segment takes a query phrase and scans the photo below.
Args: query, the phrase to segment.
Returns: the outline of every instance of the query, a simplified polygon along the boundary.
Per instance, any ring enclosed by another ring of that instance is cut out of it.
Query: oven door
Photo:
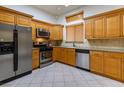
[[[40,62],[41,64],[46,62],[51,61],[52,57],[52,51],[41,51],[40,54]]]

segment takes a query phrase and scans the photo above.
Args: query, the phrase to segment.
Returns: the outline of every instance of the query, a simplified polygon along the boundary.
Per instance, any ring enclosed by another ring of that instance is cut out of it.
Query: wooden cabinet
[[[18,15],[17,18],[17,24],[21,26],[31,26],[31,18],[24,16]]]
[[[99,73],[103,73],[103,52],[94,51],[90,51],[90,67],[91,71]]]
[[[124,37],[124,12],[122,12],[121,15],[121,29],[122,27],[121,31],[122,30],[121,36]]]
[[[36,26],[34,22],[31,22],[32,32],[32,40],[35,41],[36,37]]]
[[[91,19],[89,19],[85,21],[85,33],[86,39],[92,39],[93,37],[93,20]]]
[[[124,55],[123,53],[122,65],[122,81],[124,81]]]
[[[39,58],[40,60],[39,56],[40,56],[39,52],[39,48],[34,48],[32,52],[32,69],[35,69],[39,67],[40,63]]]
[[[9,12],[3,11],[0,10],[0,22],[12,24],[16,23],[15,22],[15,15]]]
[[[66,21],[67,23],[70,22],[80,20],[84,19],[83,18],[83,12],[76,14],[66,17]]]
[[[76,57],[75,53],[75,49],[64,48],[60,47],[54,47],[53,50],[53,60],[56,61],[56,60],[61,62],[67,64],[74,66],[75,66],[75,58],[76,60],[75,56]]]
[[[66,41],[69,42],[74,42],[74,35],[75,27],[73,26],[67,26],[66,29]]]
[[[67,52],[67,64],[74,66],[75,66],[76,62],[75,64],[76,61],[76,58],[75,49],[68,49]]]
[[[104,66],[103,70],[104,74],[109,76],[113,78],[120,79],[121,79],[121,60],[122,62],[121,55],[118,53],[104,53],[104,62],[103,66]]]
[[[63,26],[59,25],[55,25],[55,27],[54,25],[51,32],[50,30],[51,34],[51,40],[63,40]]]
[[[94,21],[94,32],[92,33],[94,33],[93,37],[96,38],[104,38],[105,26],[105,21],[104,23],[105,19],[104,17],[97,17],[99,18],[95,18]]]
[[[74,41],[77,42],[82,42],[83,40],[83,32],[84,34],[83,29],[83,24],[78,24],[80,25],[76,25],[75,28]]]
[[[120,29],[121,31],[120,26],[120,14],[118,13],[116,14],[112,14],[107,16],[106,19],[106,37],[120,37],[121,33]]]

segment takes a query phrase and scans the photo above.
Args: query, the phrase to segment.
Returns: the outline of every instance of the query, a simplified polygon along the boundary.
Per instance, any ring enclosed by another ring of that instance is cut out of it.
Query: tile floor
[[[33,74],[28,75],[23,77],[10,82],[0,86],[3,87],[124,87],[124,83],[119,82],[114,80],[97,75],[86,71],[82,70],[66,65],[59,63],[55,62],[57,63],[53,63],[53,64],[48,66],[41,69],[34,70],[32,73]]]

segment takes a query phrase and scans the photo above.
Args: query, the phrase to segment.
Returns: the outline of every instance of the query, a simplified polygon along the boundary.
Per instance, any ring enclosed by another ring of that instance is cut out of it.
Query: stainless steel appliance
[[[36,37],[41,38],[49,38],[50,36],[50,32],[48,30],[41,28],[37,28],[36,31]]]
[[[86,70],[89,70],[89,50],[80,49],[76,49],[76,66],[80,68],[82,68]]]
[[[13,42],[0,42],[0,81],[10,78],[14,76],[15,76],[14,67],[13,61],[14,63],[13,58]]]
[[[0,23],[0,84],[6,81],[11,80],[18,77],[26,74],[31,73],[32,69],[32,43],[31,28],[29,27],[25,27],[14,25],[4,24]]]
[[[32,70],[32,35],[31,28],[29,27],[16,26],[15,35],[15,41],[14,39],[15,43],[15,48],[16,46],[15,51],[15,58],[16,56],[15,61],[19,62],[17,64],[18,69],[17,67],[16,75],[18,75]]]

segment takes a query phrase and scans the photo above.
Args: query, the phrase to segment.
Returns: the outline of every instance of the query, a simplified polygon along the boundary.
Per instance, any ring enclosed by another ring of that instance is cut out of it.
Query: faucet
[[[75,43],[73,41],[73,47],[75,47]]]

